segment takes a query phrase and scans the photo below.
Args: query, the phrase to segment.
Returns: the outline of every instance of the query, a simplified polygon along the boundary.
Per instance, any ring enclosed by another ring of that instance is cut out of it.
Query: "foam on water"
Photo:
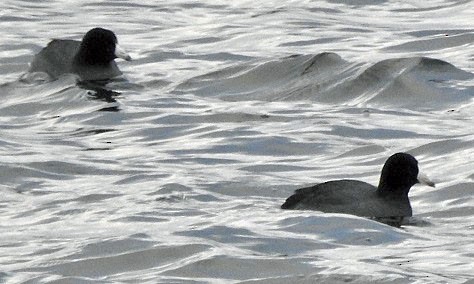
[[[235,1],[223,4],[207,1],[138,2],[50,1],[46,4],[27,1],[9,1],[0,3],[0,97],[0,283],[348,283],[466,283],[474,277],[473,254],[473,120],[472,1],[439,1],[422,3],[382,1],[278,1]],[[278,207],[297,188],[333,179],[352,178],[376,184],[385,158],[398,151],[410,152],[419,160],[420,169],[436,182],[437,188],[414,186],[409,194],[415,216],[410,225],[397,229],[365,218],[308,211],[284,211]],[[80,39],[85,31],[96,26],[112,29],[135,61],[117,63],[127,78],[104,85],[76,83],[76,77],[68,75],[51,82],[39,74],[23,75],[34,55],[52,38]]]

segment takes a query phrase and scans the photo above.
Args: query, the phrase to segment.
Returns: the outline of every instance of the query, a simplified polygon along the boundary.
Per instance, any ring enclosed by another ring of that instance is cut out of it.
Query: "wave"
[[[296,55],[276,60],[264,62],[252,62],[226,68],[207,74],[192,78],[177,86],[173,92],[177,94],[190,93],[200,96],[215,97],[225,100],[234,101],[256,100],[267,101],[290,101],[307,100],[324,103],[343,104],[354,106],[362,106],[373,105],[384,106],[442,108],[464,103],[472,99],[473,87],[466,83],[473,78],[474,74],[464,71],[445,61],[426,57],[412,57],[387,59],[373,64],[348,62],[335,53],[322,53],[315,55]]]

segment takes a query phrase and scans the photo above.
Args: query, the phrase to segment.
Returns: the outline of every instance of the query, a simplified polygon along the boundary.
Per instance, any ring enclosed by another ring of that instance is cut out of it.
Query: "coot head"
[[[379,193],[383,195],[392,194],[403,195],[407,195],[412,186],[417,183],[423,183],[430,186],[434,186],[434,183],[424,178],[420,178],[419,175],[418,162],[413,156],[407,153],[396,153],[388,158],[383,167],[382,170],[378,188]]]
[[[85,65],[106,65],[116,58],[121,58],[125,60],[131,60],[130,56],[124,52],[118,45],[117,38],[113,32],[109,30],[101,28],[95,28],[88,31],[83,38],[78,51],[74,59],[75,63]]]

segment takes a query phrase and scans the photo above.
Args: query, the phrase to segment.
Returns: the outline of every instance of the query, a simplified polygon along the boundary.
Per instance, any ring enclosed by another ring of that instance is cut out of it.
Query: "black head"
[[[405,153],[396,153],[387,159],[382,169],[378,190],[382,194],[387,194],[394,193],[398,195],[406,196],[413,185],[419,182],[418,177],[419,172],[417,160],[412,155]]]
[[[117,57],[115,53],[116,46],[117,42],[117,38],[113,32],[109,30],[101,28],[94,28],[87,32],[83,38],[76,58],[79,62],[84,63],[90,65],[106,65],[108,64]]]

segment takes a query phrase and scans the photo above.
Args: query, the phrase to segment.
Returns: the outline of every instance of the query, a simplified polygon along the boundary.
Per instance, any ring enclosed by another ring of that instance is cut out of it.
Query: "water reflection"
[[[117,103],[117,97],[122,94],[107,87],[108,80],[106,81],[82,81],[78,82],[78,87],[88,90],[87,94],[89,99],[93,100],[97,100],[109,103]],[[98,111],[117,112],[121,109],[116,105],[100,108]]]

